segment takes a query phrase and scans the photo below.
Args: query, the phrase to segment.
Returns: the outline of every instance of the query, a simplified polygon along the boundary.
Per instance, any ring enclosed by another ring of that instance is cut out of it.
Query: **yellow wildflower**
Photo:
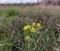
[[[27,30],[31,27],[28,25],[26,26],[24,26],[23,30]]]
[[[30,25],[27,25],[28,28],[30,28]]]
[[[34,27],[36,23],[33,23],[33,25]]]
[[[39,23],[35,24],[38,26],[36,27],[42,28],[42,25]]]
[[[26,40],[30,40],[30,36],[26,36],[25,39]]]
[[[31,32],[35,32],[36,30],[36,29],[32,27],[30,30]]]

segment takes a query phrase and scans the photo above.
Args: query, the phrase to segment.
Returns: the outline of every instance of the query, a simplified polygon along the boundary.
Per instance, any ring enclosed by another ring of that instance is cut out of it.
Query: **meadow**
[[[47,6],[41,5],[0,5],[0,51],[60,51],[60,6],[56,6],[48,5]]]

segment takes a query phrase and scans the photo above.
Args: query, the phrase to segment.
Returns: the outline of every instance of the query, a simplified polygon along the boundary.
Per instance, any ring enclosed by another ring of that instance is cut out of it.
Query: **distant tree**
[[[58,5],[60,5],[60,0],[42,0],[43,3],[46,4]]]

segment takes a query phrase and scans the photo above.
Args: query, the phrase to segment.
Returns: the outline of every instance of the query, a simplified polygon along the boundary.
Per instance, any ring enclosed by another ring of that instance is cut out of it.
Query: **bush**
[[[8,11],[7,9],[7,16],[14,16],[19,15],[19,12],[17,10],[13,9],[9,9]]]

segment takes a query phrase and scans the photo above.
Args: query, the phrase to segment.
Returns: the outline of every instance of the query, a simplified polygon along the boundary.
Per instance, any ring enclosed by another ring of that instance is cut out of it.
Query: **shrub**
[[[19,15],[19,12],[17,10],[13,9],[9,9],[8,11],[7,9],[7,16],[14,16]]]

